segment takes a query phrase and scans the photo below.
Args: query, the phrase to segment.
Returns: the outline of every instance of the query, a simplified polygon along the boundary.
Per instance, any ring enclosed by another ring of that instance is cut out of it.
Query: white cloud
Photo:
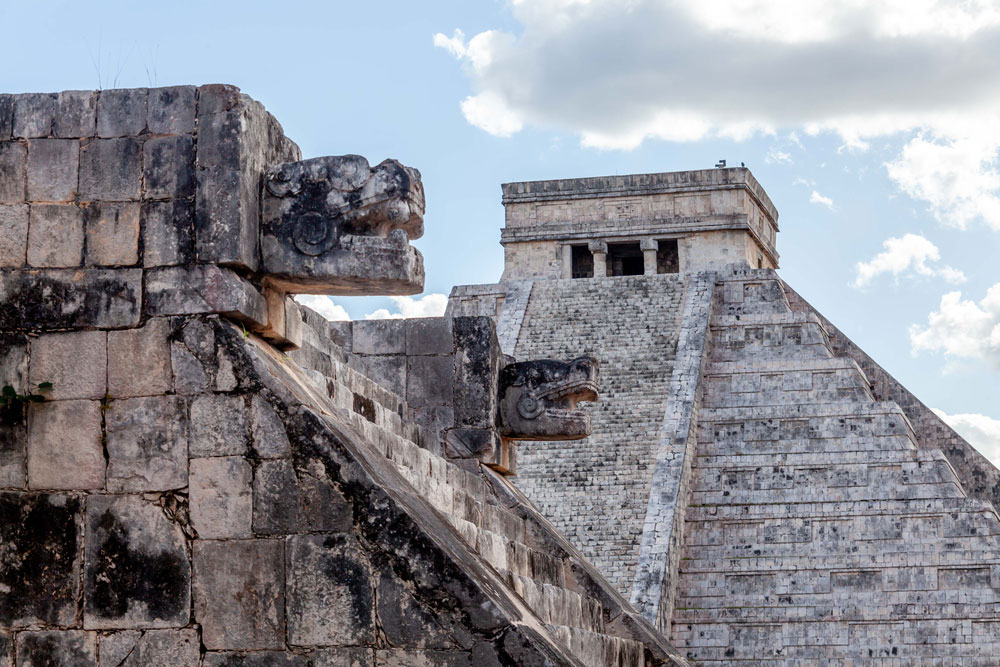
[[[395,304],[399,312],[392,313],[388,309],[382,308],[366,315],[364,319],[388,319],[434,317],[443,316],[447,305],[448,296],[438,293],[431,293],[418,298],[403,296],[395,296],[389,297]]]
[[[885,250],[867,262],[856,263],[856,277],[853,285],[859,289],[869,284],[873,279],[882,274],[889,273],[896,279],[900,277],[914,274],[926,277],[939,277],[949,283],[958,283],[965,282],[966,278],[962,272],[947,265],[932,266],[927,263],[940,261],[940,251],[935,245],[923,236],[914,234],[906,234],[902,237],[886,239],[882,245]]]
[[[987,289],[985,297],[977,303],[970,300],[962,300],[958,291],[945,294],[941,299],[939,309],[929,314],[927,326],[913,325],[910,329],[911,348],[914,354],[924,350],[935,352],[940,350],[947,356],[980,360],[990,362],[1000,369],[1000,282]]]
[[[780,150],[776,147],[771,147],[765,157],[765,162],[769,164],[783,163],[788,164],[793,162],[791,155],[787,152]]]
[[[342,306],[335,304],[330,297],[322,295],[313,295],[299,294],[294,297],[297,302],[317,312],[328,320],[333,321],[350,320],[351,318],[347,312]]]
[[[932,409],[935,413],[995,465],[1000,467],[1000,421],[981,414],[967,413],[949,415],[939,409]]]
[[[994,167],[1000,139],[1000,0],[609,0],[511,0],[510,8],[521,27],[515,34],[490,29],[468,39],[460,32],[434,35],[434,43],[462,61],[474,90],[461,106],[469,122],[497,136],[509,136],[529,126],[574,132],[586,147],[631,150],[649,138],[683,141],[720,137],[743,139],[756,134],[783,132],[837,132],[848,150],[866,150],[872,139],[905,132],[906,150],[886,165],[891,178],[910,196],[928,203],[932,212],[947,223],[963,225],[979,217],[1000,230],[1000,181]]]
[[[810,196],[809,202],[813,204],[818,204],[826,207],[832,210],[834,207],[834,203],[832,199],[822,195],[815,190],[813,190]]]

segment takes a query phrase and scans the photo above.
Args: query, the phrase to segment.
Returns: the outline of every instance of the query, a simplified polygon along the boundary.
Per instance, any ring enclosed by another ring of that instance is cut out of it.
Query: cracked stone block
[[[86,210],[86,260],[88,265],[111,266],[131,266],[138,262],[138,243],[140,227],[139,203],[112,203],[94,202]]]
[[[406,354],[406,321],[402,319],[383,319],[381,320],[363,320],[354,322],[352,348],[355,353],[367,355]]]
[[[188,267],[163,267],[151,270],[146,273],[147,308],[150,314],[156,316],[213,313],[223,314],[256,327],[264,327],[267,322],[267,311],[265,299],[252,285],[230,269],[212,265],[201,265]]]
[[[195,208],[196,249],[199,261],[233,264],[255,270],[258,260],[257,212],[259,208],[258,195],[239,170],[214,167],[196,172],[197,184]],[[199,139],[199,160],[201,155],[202,140]]]
[[[191,432],[191,443],[190,448],[192,456],[228,456],[245,454],[247,447],[247,425],[246,406],[242,396],[216,395],[204,395],[196,398],[192,401],[190,413]]]
[[[103,488],[105,480],[105,462],[103,454],[101,420],[101,405],[99,401],[79,400],[34,403],[29,409],[29,433],[27,453],[28,488],[39,489],[65,489],[94,490]]]
[[[140,196],[141,174],[141,158],[142,154],[140,142],[132,137],[119,139],[94,139],[84,142],[81,148],[79,194],[82,199],[102,201],[121,201],[138,200]]]
[[[195,619],[202,627],[202,640],[207,650],[234,650],[247,651],[283,648],[285,640],[284,542],[280,540],[258,540],[216,541],[196,540],[193,547]]]
[[[97,327],[112,328],[135,326],[139,321],[142,292],[142,271],[138,269],[113,270],[91,269],[49,269],[51,270],[0,272],[0,328],[11,330]]]
[[[171,345],[171,364],[173,375],[173,382],[174,390],[179,394],[189,395],[202,393],[210,387],[210,379],[207,374],[204,367],[197,357],[181,342],[173,341]]]
[[[75,200],[77,192],[80,147],[78,141],[73,139],[36,139],[28,142],[27,163],[27,198],[31,201],[66,202]]]
[[[96,91],[65,91],[59,93],[57,100],[58,110],[55,120],[55,136],[65,138],[82,138],[94,136],[96,129],[96,117],[97,95]]]
[[[23,266],[26,260],[26,254],[28,234],[29,209],[28,205],[6,205],[0,204],[0,268],[19,268]]]
[[[138,135],[146,128],[147,106],[147,89],[143,88],[135,89],[120,89],[104,90],[100,92],[97,108],[97,134],[101,137],[111,137],[134,136]]]
[[[106,373],[107,366],[106,331],[77,331],[48,334],[32,339],[29,372],[29,382],[34,386],[44,382],[51,382],[53,386],[45,395],[48,400],[77,399],[85,398],[94,399],[104,398],[107,388]]]
[[[180,265],[194,262],[194,212],[193,203],[187,200],[176,200],[167,202],[144,202],[142,206],[143,254],[143,264],[147,267]]]
[[[185,135],[148,139],[143,146],[144,154],[143,158],[145,197],[151,199],[185,198],[194,195],[194,165],[195,149],[193,137]]]
[[[40,624],[69,625],[74,621],[78,597],[82,550],[82,528],[79,499],[68,495],[8,492],[0,494],[0,542],[3,546],[3,565],[0,569],[0,625],[7,627],[21,627]]]
[[[34,138],[50,136],[54,122],[57,109],[57,94],[29,93],[14,96],[14,113],[13,136],[19,138]]]
[[[96,633],[77,630],[67,630],[65,631],[34,631],[18,633],[17,640],[16,667],[56,666],[97,667]]]
[[[265,398],[254,396],[251,401],[250,412],[250,425],[253,449],[258,456],[265,459],[272,458],[278,458],[290,455],[290,445],[281,419]]]
[[[190,463],[190,507],[192,524],[202,539],[217,539],[251,537],[252,532],[252,503],[251,482],[253,473],[248,461],[241,457],[215,457],[211,458],[191,458]]]
[[[403,581],[390,572],[385,572],[380,576],[377,591],[377,612],[381,627],[390,645],[399,647],[420,648],[455,648],[455,642],[448,632],[443,629],[432,613],[426,610],[415,600]]]
[[[175,86],[149,89],[147,124],[148,129],[151,134],[191,134],[195,131],[196,88],[192,86]]]
[[[102,635],[99,641],[100,658],[99,667],[197,667],[201,660],[198,632],[192,629],[168,630],[128,630]]]
[[[297,473],[290,460],[280,459],[261,462],[257,467],[253,483],[253,529],[256,534],[275,535],[303,532],[342,532],[350,529],[353,522],[352,506],[329,481],[321,463],[311,461],[306,470]]]
[[[345,646],[370,644],[375,638],[374,615],[374,590],[371,570],[367,559],[352,538],[344,535],[300,535],[288,538],[287,603],[288,631],[289,644],[305,646],[338,645]],[[337,623],[330,623],[331,618],[339,619]]]
[[[84,232],[83,211],[74,204],[31,205],[29,215],[29,230],[27,252],[27,261],[33,267],[41,268],[60,267],[76,267],[82,264],[83,254]]]
[[[25,201],[26,168],[26,148],[24,143],[4,141],[0,143],[0,203],[21,203]]]
[[[164,318],[152,318],[141,328],[108,332],[108,393],[116,398],[165,394],[171,387],[172,375],[170,353],[170,322]]]
[[[159,628],[186,626],[190,619],[190,593],[191,570],[187,555],[185,538],[179,526],[169,520],[160,507],[137,496],[107,496],[91,495],[86,500],[87,523],[85,547],[85,587],[84,626],[89,629]]]
[[[108,459],[107,480],[108,489],[115,492],[130,491],[162,491],[182,488],[188,485],[187,411],[184,398],[172,396],[156,396],[111,401],[105,417]]]

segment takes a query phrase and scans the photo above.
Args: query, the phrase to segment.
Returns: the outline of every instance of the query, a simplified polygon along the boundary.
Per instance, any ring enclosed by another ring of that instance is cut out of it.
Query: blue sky
[[[1000,8],[996,2],[780,0],[586,0],[375,2],[0,2],[6,57],[0,91],[17,92],[227,82],[263,102],[307,156],[359,153],[376,162],[390,156],[421,170],[427,194],[426,234],[417,244],[426,258],[426,293],[446,294],[454,284],[496,282],[502,271],[500,182],[703,168],[721,159],[749,165],[780,211],[781,275],[926,403],[945,412],[974,443],[1000,459],[1000,289],[1000,252],[1000,181],[996,162],[1000,145]],[[421,300],[338,299],[350,315],[432,312],[442,299]]]

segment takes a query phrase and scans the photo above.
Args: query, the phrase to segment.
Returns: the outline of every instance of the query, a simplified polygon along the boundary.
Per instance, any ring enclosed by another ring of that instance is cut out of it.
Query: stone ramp
[[[685,287],[684,279],[674,274],[582,280],[535,281],[520,330],[516,351],[517,358],[566,357],[592,353],[601,363],[601,396],[592,411],[593,435],[580,441],[525,443],[520,449],[520,471],[515,483],[553,523],[624,595],[630,594],[645,517],[660,425],[667,402]]]
[[[937,448],[920,448],[909,421],[896,402],[875,400],[870,381],[853,359],[834,355],[826,327],[814,313],[790,311],[780,281],[771,271],[730,271],[717,282],[703,392],[671,637],[677,649],[699,664],[831,664],[994,665],[1000,652],[1000,523],[990,502],[969,497],[947,458]]]

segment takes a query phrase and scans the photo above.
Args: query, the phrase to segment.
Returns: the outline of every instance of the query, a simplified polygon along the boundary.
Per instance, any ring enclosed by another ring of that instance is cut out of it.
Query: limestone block
[[[298,474],[288,459],[262,461],[257,467],[253,483],[253,531],[260,535],[276,535],[303,532],[340,532],[349,530],[353,522],[352,507],[326,477],[322,464],[318,463],[303,474]]]
[[[113,492],[160,491],[182,488],[188,486],[187,408],[183,398],[172,396],[155,396],[111,401],[105,416],[108,462],[107,479],[108,489]]]
[[[408,358],[406,397],[408,405],[412,407],[441,406],[452,403],[452,377],[456,360],[450,356],[416,356]]]
[[[97,667],[96,656],[96,633],[75,630],[53,631],[31,631],[19,633],[17,639],[16,667],[30,667],[45,665],[83,667]]]
[[[413,318],[404,320],[406,329],[406,352],[407,356],[420,355],[448,355],[453,353],[454,347],[452,328],[452,319],[447,317],[435,317],[433,318]]]
[[[104,137],[137,136],[146,128],[148,90],[144,88],[118,89],[104,90],[100,92],[97,108],[97,136]]]
[[[196,89],[192,86],[175,86],[150,89],[148,93],[148,105],[147,126],[150,134],[191,134],[195,131]]]
[[[85,586],[84,627],[91,629],[182,627],[190,622],[191,572],[184,535],[178,525],[170,521],[159,506],[138,496],[111,496],[91,495],[86,500],[87,522],[85,546]]]
[[[187,395],[203,393],[209,389],[211,382],[203,364],[182,342],[173,341],[170,348],[170,358],[173,377],[173,388],[179,394]]]
[[[193,138],[187,134],[150,139],[145,142],[143,148],[144,196],[149,199],[163,199],[191,197],[194,193],[194,160],[195,154]]]
[[[144,266],[149,267],[187,264],[194,261],[194,211],[192,202],[184,200],[165,202],[144,202],[142,206],[143,254]]]
[[[9,94],[0,94],[0,141],[7,141],[11,136],[13,124],[14,96]]]
[[[241,650],[282,649],[285,641],[285,608],[284,543],[280,540],[243,540],[222,542],[199,540],[193,546],[195,613],[195,621],[202,625],[202,640],[207,650]]]
[[[455,317],[453,323],[456,352],[454,360],[454,378],[453,382],[455,418],[455,426],[484,427],[493,427],[496,411],[497,389],[497,378],[502,360],[502,356],[492,320],[487,317]]]
[[[170,629],[168,630],[128,630],[102,635],[99,640],[100,661],[98,667],[197,667],[201,661],[198,632],[194,629]]]
[[[165,267],[151,270],[146,273],[146,291],[149,313],[154,316],[218,313],[243,321],[254,327],[262,327],[266,325],[267,312],[265,300],[253,286],[231,270],[219,266],[205,265],[189,267]]]
[[[252,503],[251,488],[252,470],[247,460],[241,457],[215,457],[211,458],[191,458],[190,463],[190,496],[192,524],[202,539],[240,538],[251,536],[252,514]]]
[[[74,496],[0,492],[0,514],[4,519],[0,524],[0,541],[4,550],[3,566],[0,570],[0,625],[7,627],[21,627],[42,624],[66,626],[73,623],[80,592],[79,586],[82,554],[80,500]]]
[[[0,141],[0,203],[20,203],[25,201],[26,169],[26,158],[27,152],[25,144],[17,142]]]
[[[93,202],[86,210],[85,218],[86,228],[87,265],[118,266],[129,266],[138,262],[139,206],[138,202],[118,203]]]
[[[406,396],[407,358],[402,355],[376,355],[364,357],[364,373],[382,386],[401,396]]]
[[[102,445],[101,405],[99,401],[77,400],[68,400],[32,404],[29,410],[27,465],[28,487],[36,489],[71,489],[86,490],[103,488],[105,480],[105,464]]]
[[[195,398],[192,402],[190,411],[191,435],[190,452],[192,456],[218,456],[241,455],[246,452],[247,442],[247,419],[245,402],[241,396],[217,395],[206,395]]]
[[[405,649],[390,649],[386,650],[378,649],[375,653],[375,667],[472,667],[471,657],[469,653],[462,651],[419,650]]]
[[[61,202],[73,201],[77,193],[80,145],[76,139],[36,139],[28,142],[27,163],[27,197],[30,201]]]
[[[142,270],[65,269],[61,270],[22,271],[0,273],[0,328],[11,330],[92,327],[113,328],[135,326],[139,320],[142,296]]]
[[[26,482],[25,469],[27,432],[24,424],[0,424],[0,488],[23,488]]]
[[[64,138],[84,138],[94,136],[96,129],[96,110],[98,93],[94,91],[65,91],[59,93],[57,99],[58,106],[54,129],[54,136]]]
[[[108,393],[115,398],[165,394],[171,387],[172,377],[168,336],[170,332],[170,322],[165,318],[152,318],[141,328],[108,332]]]
[[[53,386],[46,394],[47,399],[53,400],[86,398],[93,399],[103,398],[106,392],[107,352],[106,348],[107,334],[102,331],[76,331],[61,333],[46,334],[32,340],[29,373],[29,382],[35,386],[44,382],[51,382]]]
[[[224,112],[230,110],[240,102],[241,94],[238,87],[227,84],[208,84],[198,87],[198,110],[199,116]]]
[[[248,200],[253,199],[240,171],[214,167],[196,172],[197,184],[195,204],[195,229],[196,251],[200,261],[217,262],[256,268],[257,239],[256,234],[256,209],[250,208],[256,204]],[[203,141],[199,139],[198,146],[199,159]]]
[[[290,447],[286,432],[279,416],[265,399],[258,395],[254,395],[251,401],[250,410],[250,425],[253,450],[259,457],[264,459],[284,457],[290,455]]]
[[[84,226],[82,210],[74,205],[43,205],[30,206],[27,257],[28,264],[37,268],[66,267],[76,267],[81,265],[83,260]]]
[[[141,167],[141,159],[142,155],[140,142],[132,137],[118,139],[93,139],[84,142],[81,148],[79,194],[82,199],[102,201],[127,201],[139,199],[142,172]]]
[[[352,349],[355,354],[370,355],[404,354],[406,350],[406,321],[401,319],[384,319],[380,320],[360,320],[353,323],[353,340]]]
[[[18,138],[50,137],[57,109],[57,94],[29,93],[14,96],[14,105],[13,137]]]
[[[205,655],[204,667],[370,667],[375,664],[372,649],[347,647],[345,648],[327,648],[315,650],[306,654],[289,652],[267,651],[248,653],[220,653],[210,652]]]
[[[379,578],[377,590],[377,612],[381,629],[390,645],[398,647],[442,649],[455,647],[454,637],[444,630],[431,612],[420,605],[413,597],[412,593],[400,578],[389,572],[383,572]]]
[[[287,611],[289,644],[304,646],[331,645],[347,646],[370,644],[375,638],[374,611],[374,590],[370,566],[365,556],[352,538],[344,535],[302,535],[289,538],[287,545],[288,577]],[[337,624],[329,622],[330,618],[338,618]]]
[[[29,206],[21,204],[9,205],[0,204],[0,268],[19,268],[23,266],[26,260],[26,253],[28,236]]]

